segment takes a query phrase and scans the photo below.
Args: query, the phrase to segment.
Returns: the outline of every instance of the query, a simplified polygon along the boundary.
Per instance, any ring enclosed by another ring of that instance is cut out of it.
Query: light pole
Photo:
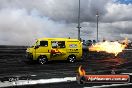
[[[99,17],[98,10],[96,15],[97,19],[97,43],[99,41],[98,38],[98,21]]]
[[[80,0],[79,0],[79,4],[78,13],[78,27],[77,25],[78,31],[78,40],[81,40],[80,35],[80,27],[81,29],[80,24]]]

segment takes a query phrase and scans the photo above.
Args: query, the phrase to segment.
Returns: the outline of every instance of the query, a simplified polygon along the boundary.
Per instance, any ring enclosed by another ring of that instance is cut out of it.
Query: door
[[[36,54],[36,60],[40,55],[44,55],[47,56],[48,60],[50,58],[49,47],[50,49],[48,42],[49,41],[43,41],[45,40],[41,41],[37,41],[39,42],[35,45],[38,46],[35,50]]]
[[[65,60],[66,54],[66,50],[65,41],[51,41],[51,48],[52,46],[51,53],[51,58],[54,60]]]
[[[70,55],[75,55],[77,60],[79,58],[81,57],[82,50],[81,45],[79,41],[67,41],[67,53]]]

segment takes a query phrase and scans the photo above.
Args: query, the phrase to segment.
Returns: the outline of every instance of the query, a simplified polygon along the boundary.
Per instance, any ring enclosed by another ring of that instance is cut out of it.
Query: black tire
[[[40,56],[38,59],[38,63],[40,64],[44,64],[48,62],[48,60],[46,56]]]
[[[69,61],[67,62],[74,63],[76,61],[76,57],[74,55],[70,55],[67,60]]]

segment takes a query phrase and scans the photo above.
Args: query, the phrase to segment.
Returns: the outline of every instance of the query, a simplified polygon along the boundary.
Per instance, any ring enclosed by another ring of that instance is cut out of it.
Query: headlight
[[[27,49],[26,52],[29,52],[29,49]]]

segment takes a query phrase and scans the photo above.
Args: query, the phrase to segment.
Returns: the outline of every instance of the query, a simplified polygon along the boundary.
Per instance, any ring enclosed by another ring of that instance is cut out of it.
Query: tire
[[[48,60],[46,56],[40,56],[38,59],[38,63],[40,64],[44,64],[48,62]]]
[[[70,55],[68,58],[68,62],[73,63],[76,61],[76,57],[74,55]]]

